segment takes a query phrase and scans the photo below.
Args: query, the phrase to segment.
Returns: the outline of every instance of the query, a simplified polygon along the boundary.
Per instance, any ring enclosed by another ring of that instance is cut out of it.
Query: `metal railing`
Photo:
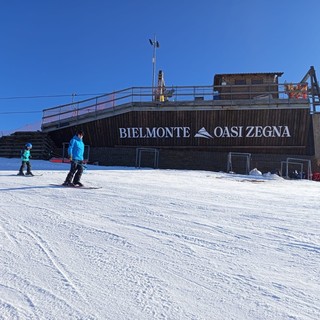
[[[244,85],[199,86],[175,86],[163,88],[160,90],[149,87],[133,87],[84,100],[46,109],[43,110],[42,124],[43,128],[53,122],[62,124],[68,120],[74,121],[80,116],[90,115],[93,116],[104,110],[116,110],[121,106],[134,103],[139,104],[148,103],[152,105],[164,104],[168,102],[188,102],[194,105],[198,105],[202,101],[211,102],[212,106],[219,105],[226,102],[231,105],[235,105],[242,101],[249,105],[274,103],[275,99],[280,100],[284,103],[291,103],[301,99],[308,103],[309,101],[309,95],[296,98],[289,97],[288,84],[266,83],[268,84]],[[300,84],[289,84],[293,86],[297,86]]]

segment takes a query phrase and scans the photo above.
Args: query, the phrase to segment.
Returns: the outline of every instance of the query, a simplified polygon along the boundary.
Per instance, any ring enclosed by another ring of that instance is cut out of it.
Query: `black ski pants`
[[[79,183],[83,172],[83,161],[71,161],[71,165],[70,170],[68,174],[65,182],[71,183],[72,182],[75,184]],[[73,182],[72,180],[73,178]]]
[[[30,173],[31,171],[31,163],[28,161],[22,161],[21,168],[20,166],[19,172],[22,173],[23,173],[24,168],[27,167],[27,173]]]

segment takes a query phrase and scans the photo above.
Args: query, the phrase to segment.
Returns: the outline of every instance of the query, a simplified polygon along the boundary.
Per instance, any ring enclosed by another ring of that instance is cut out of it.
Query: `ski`
[[[24,174],[26,175],[24,175],[17,174],[12,176],[15,176],[28,177],[43,176],[43,174],[36,174],[30,175]]]
[[[100,189],[103,187],[89,186],[69,186],[71,185],[66,186],[61,184],[51,184],[49,185],[63,188],[80,189],[87,189],[85,190],[92,189]]]

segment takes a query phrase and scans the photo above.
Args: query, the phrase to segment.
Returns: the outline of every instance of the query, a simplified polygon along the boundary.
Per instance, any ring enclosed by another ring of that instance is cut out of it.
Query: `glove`
[[[69,160],[72,161],[72,155],[68,155]]]

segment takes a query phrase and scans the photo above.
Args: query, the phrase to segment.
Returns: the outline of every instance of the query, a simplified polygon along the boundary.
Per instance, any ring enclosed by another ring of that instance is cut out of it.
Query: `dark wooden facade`
[[[308,108],[294,109],[219,110],[177,111],[135,111],[89,122],[80,125],[57,130],[49,133],[58,146],[69,140],[78,128],[85,131],[84,142],[92,147],[135,147],[139,146],[163,148],[174,148],[196,149],[210,151],[221,151],[225,152],[234,151],[262,153],[279,153],[307,155],[312,153],[311,117]]]

